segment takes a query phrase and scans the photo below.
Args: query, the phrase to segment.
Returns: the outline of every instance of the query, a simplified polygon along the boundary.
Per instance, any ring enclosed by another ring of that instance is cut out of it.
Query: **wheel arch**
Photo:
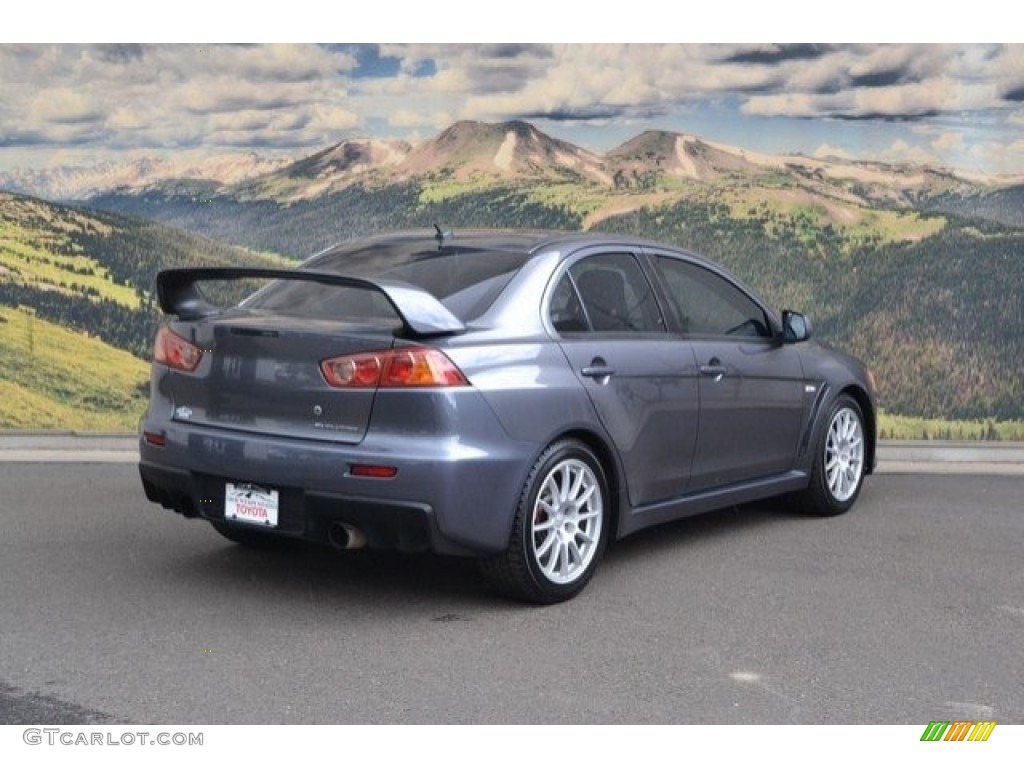
[[[613,539],[619,539],[619,522],[625,500],[625,487],[616,456],[605,440],[595,432],[584,429],[572,429],[560,434],[550,441],[549,445],[562,439],[575,439],[587,446],[597,457],[607,480],[611,507],[610,529]]]
[[[864,474],[872,474],[875,464],[877,425],[877,417],[873,403],[867,392],[862,388],[856,385],[849,385],[841,391],[838,395],[847,395],[854,399],[861,411],[864,421],[865,429],[867,433],[865,465]]]

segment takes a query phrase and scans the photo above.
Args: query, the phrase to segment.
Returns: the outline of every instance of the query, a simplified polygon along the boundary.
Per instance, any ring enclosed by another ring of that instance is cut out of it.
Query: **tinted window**
[[[549,310],[552,324],[559,332],[587,331],[604,332],[659,332],[663,330],[662,318],[650,286],[634,257],[628,254],[604,254],[580,260],[572,266],[556,287]]]
[[[303,268],[328,271],[359,277],[394,280],[412,284],[430,293],[463,322],[480,316],[493,302],[529,257],[528,251],[504,250],[472,242],[458,242],[440,248],[421,237],[360,242],[333,249],[304,263]],[[388,302],[377,292],[328,286],[314,283],[281,281],[270,285],[247,301],[247,307],[321,318],[395,321],[396,317]]]
[[[731,283],[708,269],[677,259],[658,257],[657,264],[664,281],[678,325],[684,334],[700,336],[771,337],[765,313],[747,294]]]
[[[245,301],[242,305],[248,308],[269,311],[276,314],[395,327],[401,324],[400,319],[386,298],[378,291],[297,281],[275,281]]]
[[[575,287],[567,272],[560,280],[552,296],[550,307],[550,318],[554,329],[560,333],[580,332],[590,330],[590,326]]]

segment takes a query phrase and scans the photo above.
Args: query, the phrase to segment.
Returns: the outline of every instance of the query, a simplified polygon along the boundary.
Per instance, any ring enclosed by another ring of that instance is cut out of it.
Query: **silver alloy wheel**
[[[589,465],[579,459],[566,459],[556,464],[548,473],[541,484],[532,512],[530,527],[530,545],[532,557],[546,578],[555,584],[571,584],[584,574],[597,552],[602,533],[604,500],[599,480]]]
[[[843,407],[836,411],[829,426],[825,447],[825,476],[829,491],[836,501],[845,502],[855,494],[859,486],[864,466],[864,439],[860,416],[850,407]]]

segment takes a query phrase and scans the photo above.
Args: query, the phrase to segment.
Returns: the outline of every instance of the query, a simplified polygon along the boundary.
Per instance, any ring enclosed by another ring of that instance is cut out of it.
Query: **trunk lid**
[[[329,320],[304,318],[242,310],[236,310],[192,323],[176,323],[175,331],[203,349],[203,358],[194,374],[168,369],[159,384],[173,404],[173,420],[275,436],[353,444],[360,442],[366,433],[376,392],[375,388],[339,390],[328,386],[318,366],[322,360],[342,355],[390,349],[395,341],[390,329]]]

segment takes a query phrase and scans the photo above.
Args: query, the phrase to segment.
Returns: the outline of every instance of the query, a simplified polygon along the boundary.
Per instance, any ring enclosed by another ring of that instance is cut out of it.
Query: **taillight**
[[[202,358],[202,350],[185,339],[171,331],[167,326],[161,326],[157,333],[154,345],[154,358],[157,362],[182,371],[191,372],[195,370]]]
[[[366,388],[370,387],[397,388],[463,386],[469,384],[461,372],[441,351],[426,347],[404,347],[391,350],[342,356],[325,360],[320,365],[323,376],[330,386],[338,388]]]

